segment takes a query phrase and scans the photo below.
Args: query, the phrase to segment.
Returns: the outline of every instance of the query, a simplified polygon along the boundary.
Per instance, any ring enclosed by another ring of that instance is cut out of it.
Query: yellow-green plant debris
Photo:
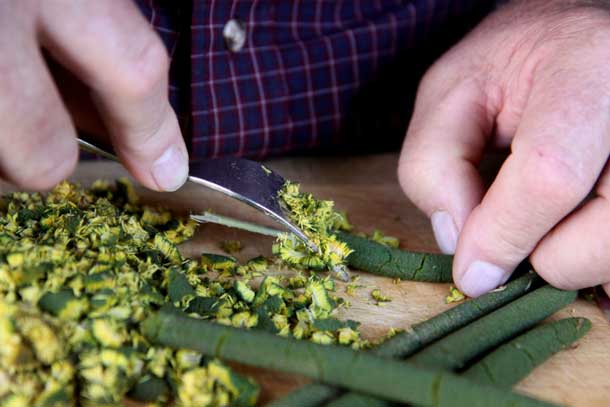
[[[376,288],[372,290],[370,295],[373,300],[375,300],[378,305],[381,303],[387,302],[391,302],[392,300],[390,297],[382,294],[380,289]]]
[[[39,194],[13,193],[3,196],[0,205],[0,406],[117,406],[126,396],[152,403],[164,403],[172,399],[179,405],[191,406],[254,405],[259,389],[253,381],[234,372],[220,361],[207,359],[197,352],[152,346],[141,333],[140,322],[168,302],[194,316],[245,329],[262,329],[281,335],[311,340],[320,343],[339,343],[359,349],[369,344],[360,338],[356,322],[335,320],[333,313],[342,301],[333,295],[335,288],[331,279],[301,274],[291,278],[265,275],[270,263],[260,256],[240,265],[233,257],[214,254],[203,254],[197,259],[184,258],[176,246],[195,234],[195,223],[175,216],[169,211],[140,204],[132,187],[125,179],[113,185],[98,180],[88,190],[64,181],[45,196]]]
[[[385,235],[380,231],[375,229],[373,233],[369,238],[372,240],[383,245],[394,248],[398,248],[399,246],[399,239],[395,237],[391,236]]]
[[[345,293],[349,296],[354,296],[356,292],[356,290],[360,288],[364,288],[365,286],[358,284],[359,280],[360,280],[360,276],[352,276],[350,282],[345,285]]]
[[[352,230],[353,226],[350,222],[345,211],[337,210],[339,211],[335,211],[335,214],[333,222],[333,229],[338,230],[340,230],[348,232]]]
[[[461,301],[465,299],[466,298],[464,294],[458,289],[452,285],[449,288],[449,294],[446,296],[445,301],[447,304]]]

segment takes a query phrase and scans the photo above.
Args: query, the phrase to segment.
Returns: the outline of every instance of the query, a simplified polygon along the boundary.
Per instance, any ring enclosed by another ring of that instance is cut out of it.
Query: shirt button
[[[245,24],[239,20],[235,19],[230,19],[225,25],[223,29],[223,35],[225,42],[228,49],[233,52],[238,52],[242,49],[245,44],[246,40],[246,31]]]

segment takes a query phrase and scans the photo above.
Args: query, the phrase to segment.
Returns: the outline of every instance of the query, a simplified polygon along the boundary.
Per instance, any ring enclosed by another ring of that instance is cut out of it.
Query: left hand
[[[504,283],[518,264],[528,256],[538,273],[547,281],[558,288],[575,289],[601,284],[610,294],[610,168],[608,164],[610,144],[610,7],[605,2],[559,0],[511,1],[488,17],[471,33],[439,60],[424,77],[419,90],[414,113],[403,148],[398,171],[401,184],[407,195],[430,217],[439,246],[446,253],[455,253],[453,275],[458,288],[468,295],[476,297]],[[476,167],[488,145],[500,147],[511,146],[511,152],[490,188],[485,192]]]

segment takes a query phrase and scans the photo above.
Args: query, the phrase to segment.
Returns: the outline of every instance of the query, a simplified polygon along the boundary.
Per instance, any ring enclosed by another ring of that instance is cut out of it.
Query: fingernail
[[[457,228],[453,219],[449,213],[445,211],[437,211],[432,214],[431,218],[431,222],[436,241],[441,251],[446,254],[454,254],[456,249],[458,233]]]
[[[494,289],[506,282],[510,274],[501,268],[493,264],[483,261],[476,261],[472,262],[466,271],[461,281],[460,288],[465,294],[471,297],[477,297]]]
[[[152,174],[159,188],[165,191],[174,191],[181,187],[185,182],[188,176],[188,159],[181,149],[176,146],[172,145],[154,162],[152,169]]]

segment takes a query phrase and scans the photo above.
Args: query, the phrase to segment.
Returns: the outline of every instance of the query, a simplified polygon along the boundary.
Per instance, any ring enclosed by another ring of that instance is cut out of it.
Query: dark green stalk
[[[342,396],[325,405],[327,407],[390,407],[394,405],[392,402],[361,393],[354,392],[350,392],[345,394]]]
[[[515,335],[528,329],[575,300],[577,295],[576,291],[565,291],[556,289],[550,286],[544,286],[493,312],[442,339],[413,356],[410,360],[416,364],[446,370],[459,370],[479,355],[484,353]]]
[[[450,373],[418,367],[399,361],[387,359],[335,345],[321,345],[310,342],[286,338],[262,331],[237,329],[190,317],[173,309],[165,308],[147,319],[143,325],[145,334],[151,342],[175,348],[184,348],[198,351],[206,355],[288,373],[300,374],[315,380],[389,399],[393,401],[420,405],[449,406],[548,406],[549,404],[529,397],[487,386],[482,386]]]
[[[368,239],[344,232],[336,232],[337,238],[347,244],[354,252],[347,257],[347,262],[350,267],[375,274],[405,280],[429,282],[452,282],[452,256],[437,254],[410,252],[382,245]]]
[[[526,330],[554,313],[570,303],[576,298],[576,292],[559,290],[548,286],[544,286],[481,318],[453,333],[439,340],[407,360],[421,366],[430,367],[441,370],[454,371],[461,369],[479,355],[483,354],[517,334]],[[386,407],[392,404],[383,400],[356,393],[347,393],[327,405],[331,407],[343,407],[364,405],[372,407]]]
[[[478,383],[496,386],[509,389],[523,379],[535,368],[559,351],[568,347],[587,333],[591,327],[590,321],[584,318],[568,318],[540,326],[533,329],[500,347],[469,368],[461,375]],[[389,407],[392,403],[366,395],[355,393],[350,393],[328,404],[327,407]],[[291,406],[299,406],[299,404],[291,404]]]
[[[343,391],[341,389],[320,383],[312,383],[301,386],[282,397],[267,404],[266,407],[316,407],[328,402],[337,397],[340,396]]]
[[[482,359],[464,372],[463,376],[479,383],[486,384],[509,389],[523,379],[535,368],[547,360],[554,354],[569,347],[576,341],[585,335],[591,329],[591,322],[585,318],[567,318],[539,326],[503,345]]]
[[[486,314],[514,300],[539,285],[543,281],[534,273],[528,273],[523,276],[507,284],[504,288],[464,302],[446,311],[418,324],[414,324],[408,331],[401,332],[370,351],[376,355],[391,358],[405,358],[427,345],[468,324]],[[271,402],[267,407],[295,406],[306,407],[314,407],[339,395],[341,390],[315,383],[304,386],[275,401]]]
[[[129,392],[128,397],[134,400],[145,402],[152,402],[169,398],[170,394],[170,388],[165,380],[152,376],[153,377],[148,377],[134,385]]]
[[[502,289],[493,291],[478,298],[468,300],[446,311],[418,324],[414,324],[410,329],[391,338],[372,351],[375,355],[391,358],[404,358],[418,351],[427,345],[463,327],[521,297],[531,290],[540,286],[542,280],[536,273],[529,273],[509,283]]]

